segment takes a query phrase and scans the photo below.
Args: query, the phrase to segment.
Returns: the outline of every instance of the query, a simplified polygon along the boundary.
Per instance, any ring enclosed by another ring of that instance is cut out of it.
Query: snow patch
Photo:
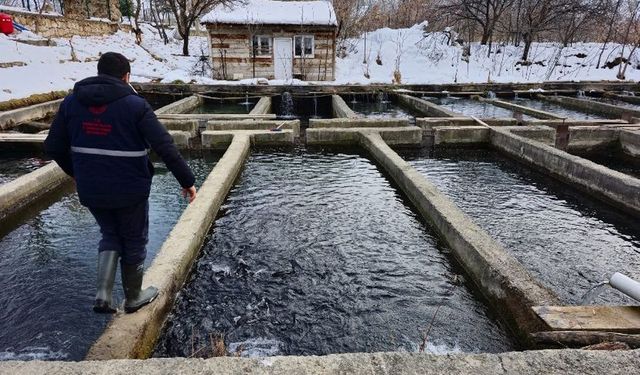
[[[247,0],[245,1],[230,5],[219,5],[213,8],[211,12],[202,17],[201,23],[258,24],[281,24],[304,25],[328,25],[333,26],[337,25],[336,15],[331,2],[322,0],[314,1],[286,1],[264,0]]]

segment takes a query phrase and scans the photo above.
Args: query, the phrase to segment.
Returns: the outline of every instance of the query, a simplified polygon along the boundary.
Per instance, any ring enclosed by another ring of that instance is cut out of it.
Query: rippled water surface
[[[201,105],[192,110],[191,113],[198,114],[247,114],[254,108],[256,100],[250,98],[249,101],[243,100],[232,101],[224,100],[226,101],[214,100],[207,100]]]
[[[415,124],[415,117],[423,117],[422,113],[415,112],[388,100],[382,101],[375,100],[371,101],[367,101],[362,97],[356,101],[347,97],[343,98],[352,110],[369,118],[391,118],[408,119],[411,124]]]
[[[427,332],[426,350],[435,352],[470,351],[497,352],[514,348],[503,329],[493,322],[487,309],[470,290],[458,268],[451,266],[447,249],[405,204],[403,199],[369,160],[355,154],[297,151],[253,152],[241,176],[228,198],[187,284],[181,292],[156,350],[156,356],[211,356],[211,339],[223,334],[228,351],[246,356],[271,355],[305,355],[350,352],[417,351],[422,341],[422,333]]]
[[[585,99],[593,100],[604,103],[618,106],[628,108],[634,110],[640,110],[640,105],[631,103],[621,100],[610,98],[601,97],[599,98],[589,97]]]
[[[95,290],[97,259],[97,246],[100,236],[98,227],[88,210],[80,205],[76,193],[65,196],[60,200],[14,228],[0,239],[0,336],[0,360],[25,359],[38,359],[81,360],[92,342],[98,338],[108,322],[109,316],[92,313],[92,306]],[[150,199],[150,224],[147,262],[148,266],[187,204],[179,194],[180,187],[163,163],[155,163],[156,171]],[[197,187],[204,180],[217,160],[216,156],[210,155],[205,158],[194,158],[187,160],[197,177]],[[124,300],[118,273],[114,294],[119,301]]]
[[[450,198],[479,225],[500,242],[536,277],[558,294],[565,303],[577,304],[592,285],[607,279],[615,272],[621,272],[640,280],[640,228],[637,220],[591,198],[566,185],[544,176],[495,152],[486,150],[437,150],[432,154],[408,152],[402,155]],[[630,299],[609,288],[593,301],[597,304],[633,303]]]
[[[50,161],[45,160],[43,155],[39,155],[39,153],[35,152],[0,151],[0,184],[1,184],[11,181],[20,176],[31,172],[45,165]]]
[[[448,97],[446,98],[438,98],[430,99],[430,101],[447,109],[467,116],[475,116],[479,118],[520,118],[523,120],[535,120],[536,118],[522,113],[497,106],[488,103],[470,99],[453,97]]]
[[[580,152],[573,152],[571,153],[592,161],[596,163],[617,171],[624,173],[633,177],[640,178],[640,158],[628,155],[621,149],[617,147],[615,148],[611,148],[601,149],[586,153]]]
[[[591,120],[607,119],[607,117],[575,110],[553,103],[542,100],[535,100],[523,98],[520,98],[510,101],[516,104],[540,110],[552,113],[556,115],[565,117],[570,119]]]

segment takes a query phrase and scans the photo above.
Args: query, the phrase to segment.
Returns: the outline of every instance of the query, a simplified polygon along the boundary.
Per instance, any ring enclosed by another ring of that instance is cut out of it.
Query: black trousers
[[[146,259],[146,245],[148,241],[148,229],[149,225],[148,214],[149,205],[146,199],[140,203],[129,207],[113,209],[96,208],[88,207],[100,227],[102,238],[99,244],[99,251],[115,251],[119,252],[123,263],[133,265],[141,263]]]

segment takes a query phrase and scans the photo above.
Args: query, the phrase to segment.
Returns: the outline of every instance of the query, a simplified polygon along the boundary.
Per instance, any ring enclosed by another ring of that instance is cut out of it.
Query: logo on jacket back
[[[112,130],[112,125],[108,124],[102,123],[100,119],[98,119],[91,121],[82,121],[82,128],[85,134],[89,135],[100,136],[107,136]]]
[[[112,130],[112,125],[103,123],[101,119],[98,118],[91,121],[82,121],[82,128],[85,134],[95,136],[107,136]],[[103,105],[101,106],[92,106],[88,107],[89,112],[95,115],[99,115],[105,112],[107,108],[107,105]]]
[[[97,115],[101,114],[105,112],[107,108],[107,105],[104,105],[100,106],[91,106],[88,108],[89,110],[92,114]]]

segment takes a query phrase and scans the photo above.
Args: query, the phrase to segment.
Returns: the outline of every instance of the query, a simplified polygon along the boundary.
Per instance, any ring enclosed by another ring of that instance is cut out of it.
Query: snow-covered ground
[[[494,46],[492,54],[487,58],[488,47],[475,43],[470,46],[471,55],[465,59],[462,46],[447,46],[445,33],[430,33],[424,37],[422,25],[398,30],[382,29],[367,34],[367,49],[364,48],[364,37],[351,41],[352,48],[346,57],[337,59],[336,81],[316,84],[373,83],[391,83],[397,64],[401,75],[401,83],[506,82],[540,82],[550,80],[616,80],[617,69],[595,69],[601,45],[593,43],[578,44],[562,49],[555,43],[535,43],[531,49],[530,59],[534,64],[527,66],[517,65],[522,52],[522,47],[506,46]],[[166,82],[176,81],[204,83],[251,84],[257,80],[247,80],[228,82],[214,80],[194,73],[199,54],[203,51],[208,54],[206,37],[192,37],[190,44],[191,57],[181,57],[182,41],[172,39],[169,45],[164,45],[154,29],[147,25],[142,25],[144,33],[142,47],[138,46],[132,33],[119,32],[111,36],[95,37],[74,37],[70,39],[54,39],[55,47],[32,46],[14,41],[0,33],[0,64],[20,62],[27,65],[0,68],[0,101],[26,97],[32,94],[73,88],[75,82],[96,73],[96,63],[100,53],[110,51],[121,52],[131,60],[133,81],[141,82],[155,80]],[[631,58],[632,65],[627,70],[627,80],[640,81],[640,52]],[[619,55],[621,46],[612,44],[605,51],[603,61],[610,61]],[[297,81],[293,82],[269,81],[270,84],[294,83],[299,84],[313,84]],[[72,61],[71,45],[75,52],[76,61]],[[20,36],[24,39],[35,37],[29,34]],[[366,54],[368,63],[363,63]]]

